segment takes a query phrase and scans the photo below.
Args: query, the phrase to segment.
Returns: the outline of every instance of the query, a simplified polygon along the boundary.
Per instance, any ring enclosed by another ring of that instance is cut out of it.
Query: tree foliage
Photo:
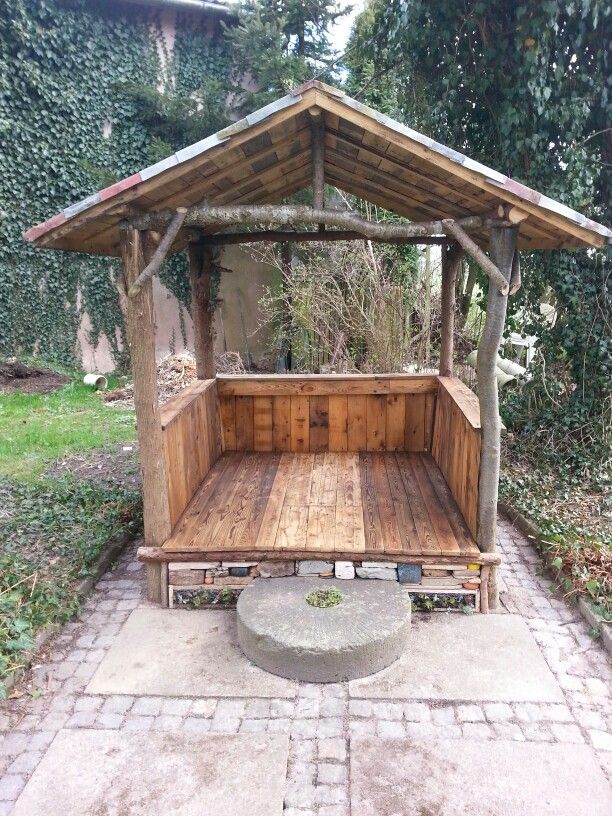
[[[599,220],[609,219],[612,132],[609,128],[610,100],[610,70],[607,43],[612,7],[608,0],[521,0],[517,2],[470,0],[450,4],[445,0],[374,0],[359,21],[353,37],[361,53],[353,57],[356,94],[373,94],[372,88],[396,91],[394,101],[401,118],[443,142]],[[611,357],[610,332],[610,281],[605,252],[581,251],[524,254],[523,291],[511,303],[510,325],[540,336],[541,365],[531,383],[514,396],[505,420],[551,428],[555,444],[549,450],[567,454],[567,442],[600,443],[610,408]],[[544,300],[555,306],[557,318],[553,328],[541,321],[539,305]]]
[[[349,12],[348,8],[341,10],[335,0],[248,0],[240,5],[238,25],[226,30],[234,61],[233,73],[237,102],[241,108],[249,110],[266,104],[292,88],[316,76],[323,81],[338,84],[336,59],[338,55],[332,50],[329,38],[329,27],[341,16]]]

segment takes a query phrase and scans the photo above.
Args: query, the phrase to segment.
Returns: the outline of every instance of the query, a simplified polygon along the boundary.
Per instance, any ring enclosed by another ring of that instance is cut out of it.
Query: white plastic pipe
[[[104,390],[107,386],[107,379],[103,375],[94,373],[87,373],[83,378],[83,384],[90,386],[96,390]]]

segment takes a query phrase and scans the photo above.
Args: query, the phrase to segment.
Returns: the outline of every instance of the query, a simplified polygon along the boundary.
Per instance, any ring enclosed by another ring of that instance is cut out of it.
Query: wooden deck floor
[[[327,557],[343,560],[375,559],[418,560],[418,556],[464,558],[478,555],[479,551],[435,462],[428,454],[394,453],[224,453],[212,468],[163,547],[168,552],[220,557],[230,560],[256,559],[265,553],[267,558],[292,558]]]

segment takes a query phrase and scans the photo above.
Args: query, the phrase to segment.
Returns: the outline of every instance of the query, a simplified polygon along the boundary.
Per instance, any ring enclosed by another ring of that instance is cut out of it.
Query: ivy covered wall
[[[94,347],[103,333],[107,339],[119,368],[127,362],[120,351],[125,333],[114,282],[118,269],[117,261],[79,254],[35,250],[21,239],[24,230],[103,186],[132,173],[149,163],[152,137],[139,117],[138,102],[120,89],[129,82],[156,88],[161,80],[162,61],[182,93],[192,93],[204,77],[225,77],[229,68],[221,40],[209,38],[209,20],[179,14],[173,53],[164,55],[160,20],[127,4],[78,0],[0,0],[0,150],[3,171],[0,175],[0,354],[37,354],[69,364],[78,363],[77,333],[83,312],[87,312],[91,324],[89,340]],[[164,281],[184,303],[188,296],[180,257],[165,270]]]

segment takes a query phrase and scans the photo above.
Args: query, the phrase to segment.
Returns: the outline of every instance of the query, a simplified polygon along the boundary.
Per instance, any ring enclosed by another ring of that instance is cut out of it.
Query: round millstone
[[[410,598],[407,590],[398,583],[370,581],[333,582],[328,579],[291,577],[287,578],[257,579],[240,593],[237,608],[239,643],[246,656],[258,666],[274,674],[291,679],[312,682],[339,682],[366,676],[381,670],[397,660],[403,652],[410,626]],[[314,590],[327,589],[333,586],[343,594],[343,600],[336,606],[321,608],[310,605],[305,596]]]

